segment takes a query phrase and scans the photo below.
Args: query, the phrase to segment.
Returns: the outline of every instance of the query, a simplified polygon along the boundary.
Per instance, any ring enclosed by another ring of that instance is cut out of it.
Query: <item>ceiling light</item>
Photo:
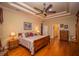
[[[49,11],[52,11],[52,8],[50,8]]]

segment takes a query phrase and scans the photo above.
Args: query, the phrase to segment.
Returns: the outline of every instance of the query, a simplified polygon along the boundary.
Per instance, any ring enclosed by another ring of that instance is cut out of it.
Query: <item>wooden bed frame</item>
[[[19,44],[22,46],[28,49],[31,53],[31,55],[33,55],[39,50],[50,43],[50,36],[46,36],[41,38],[40,38],[34,41],[33,44],[34,48],[30,48],[33,50],[31,50],[25,46],[21,43]],[[20,42],[20,41],[19,40],[19,42]]]
[[[47,36],[45,37],[34,41],[34,52],[38,51],[39,49],[49,44],[50,42],[50,36]]]

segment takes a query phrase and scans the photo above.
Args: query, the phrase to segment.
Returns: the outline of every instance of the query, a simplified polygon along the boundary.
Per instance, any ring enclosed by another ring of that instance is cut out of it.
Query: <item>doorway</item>
[[[53,36],[54,40],[55,38],[59,39],[59,24],[53,24]]]

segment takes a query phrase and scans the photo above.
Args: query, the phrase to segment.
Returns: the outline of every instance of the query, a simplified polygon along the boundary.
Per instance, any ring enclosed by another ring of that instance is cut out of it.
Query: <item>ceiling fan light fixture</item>
[[[52,11],[52,8],[50,8],[49,11]]]
[[[43,10],[40,9],[35,7],[34,9],[38,10],[40,13],[38,14],[43,14],[44,16],[48,16],[47,15],[52,13],[56,13],[56,11],[54,11],[52,7],[54,6],[51,4],[49,4],[46,8],[46,3],[43,3]]]

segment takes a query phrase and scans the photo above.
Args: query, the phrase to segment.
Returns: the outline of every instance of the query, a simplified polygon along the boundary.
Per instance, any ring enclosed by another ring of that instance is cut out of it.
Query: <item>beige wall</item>
[[[0,32],[0,39],[1,37],[1,30]],[[1,23],[0,25],[0,30],[1,28]]]
[[[2,29],[2,25],[0,23],[0,39],[1,37]]]
[[[2,36],[3,40],[2,38],[3,41],[3,45],[5,45],[7,41],[6,41],[10,33],[13,32],[17,33],[20,32],[35,32],[35,29],[37,26],[40,31],[40,23],[41,19],[35,17],[35,16],[28,14],[26,14],[19,12],[9,9],[4,9],[3,11],[4,15],[4,19],[2,31]],[[47,24],[49,29],[49,34],[53,37],[52,35],[51,28],[53,25],[54,24],[67,24],[69,28],[70,34],[71,35],[75,35],[75,21],[76,17],[72,15],[70,16],[66,16],[57,18],[49,19],[45,21],[45,24]],[[32,30],[25,31],[23,28],[23,23],[26,22],[31,22],[33,27]]]
[[[75,23],[76,17],[74,15],[71,15],[67,16],[59,17],[57,18],[49,19],[44,23],[47,24],[48,24],[49,28],[49,33],[53,39],[53,36],[51,35],[53,35],[51,30],[50,32],[50,30],[54,23],[55,24],[64,24],[68,25],[68,29],[70,33],[68,34],[70,35],[74,35],[75,37]],[[70,38],[70,40],[71,40],[71,39]]]
[[[3,9],[4,20],[3,25],[3,37],[2,35],[3,41],[3,45],[7,44],[6,43],[6,41],[8,37],[11,32],[15,32],[16,34],[20,32],[35,32],[35,29],[37,26],[39,31],[40,29],[40,19],[33,16],[34,15],[26,14],[12,10],[8,9],[10,10],[6,9]],[[24,27],[23,26],[24,22],[28,22],[32,23],[32,30],[24,30]]]

